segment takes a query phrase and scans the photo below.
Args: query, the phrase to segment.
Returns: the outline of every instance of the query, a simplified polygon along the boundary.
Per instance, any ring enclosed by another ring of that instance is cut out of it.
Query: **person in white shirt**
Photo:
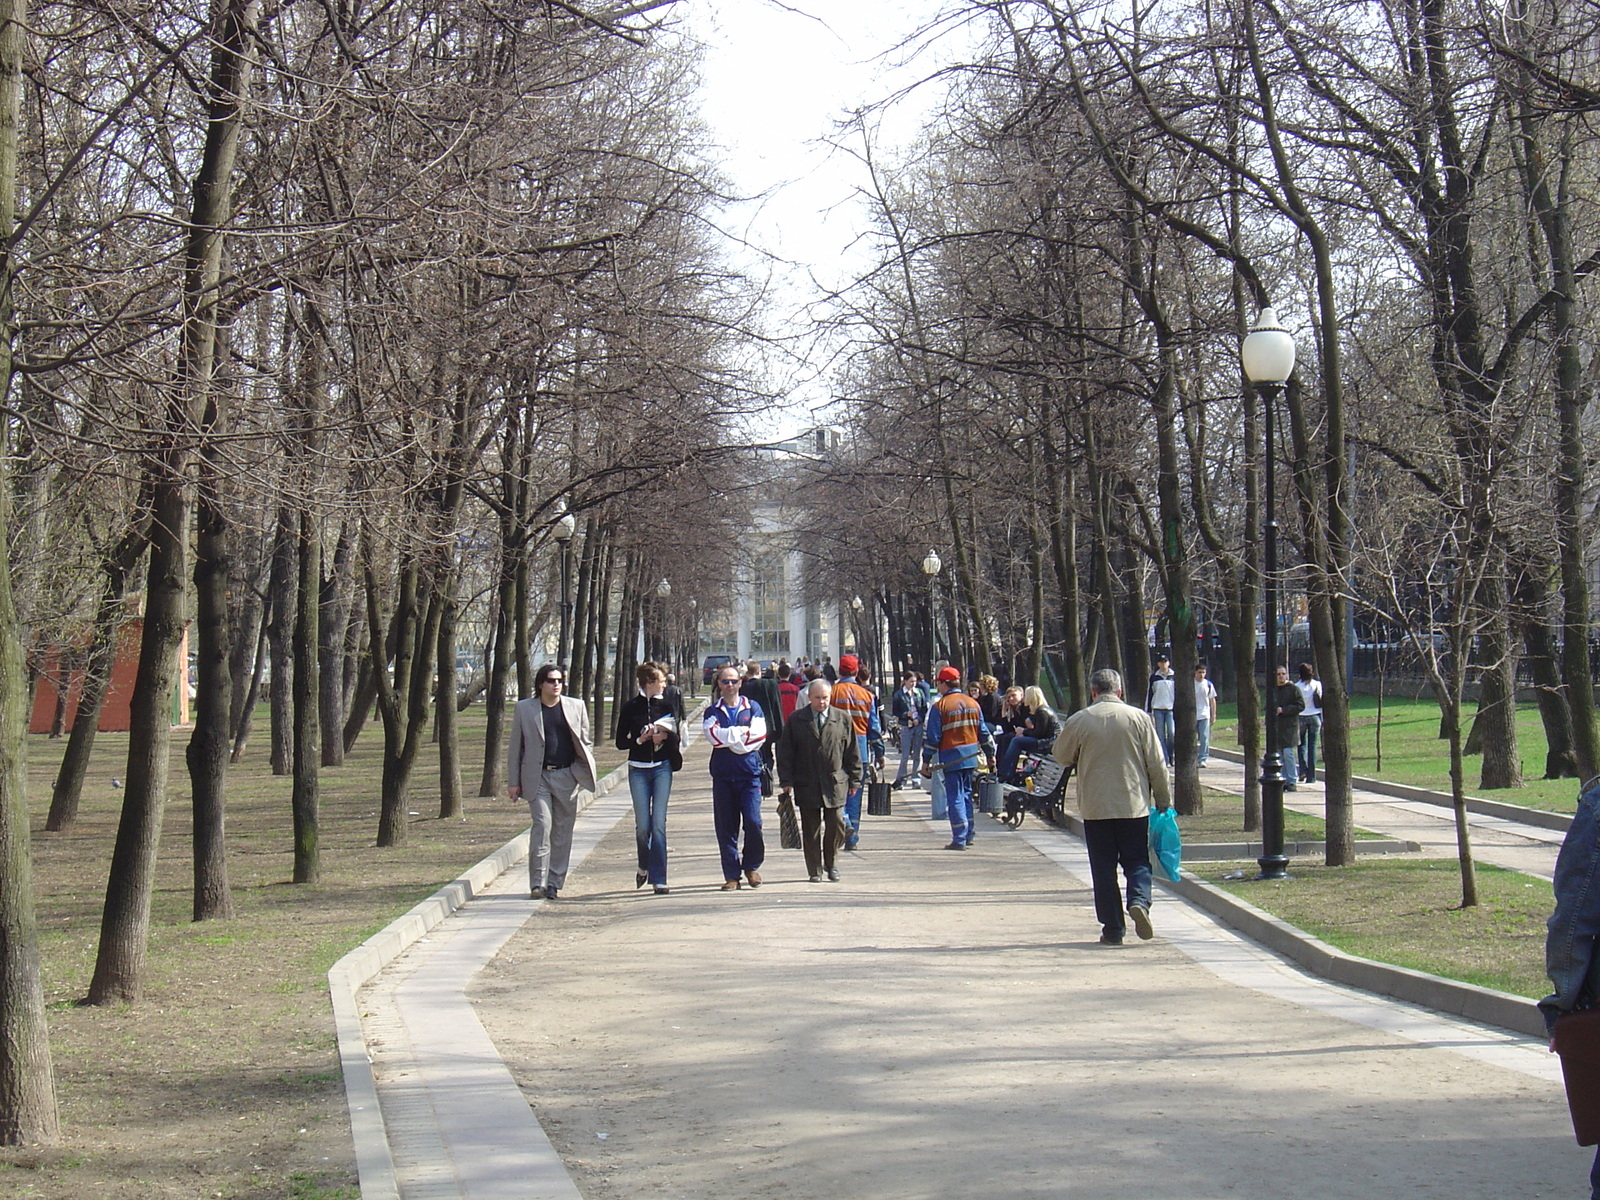
[[[1198,743],[1198,765],[1202,767],[1208,765],[1210,732],[1217,715],[1217,690],[1207,677],[1207,666],[1202,663],[1195,667],[1194,680],[1196,700],[1196,723]]]
[[[1319,733],[1322,727],[1322,683],[1316,679],[1312,663],[1300,663],[1299,678],[1295,685],[1303,697],[1303,707],[1298,719],[1299,730],[1297,764],[1299,782],[1315,782]]]

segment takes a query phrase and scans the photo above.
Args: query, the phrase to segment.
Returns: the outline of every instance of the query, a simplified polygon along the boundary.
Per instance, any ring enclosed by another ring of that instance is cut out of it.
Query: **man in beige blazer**
[[[792,793],[801,816],[803,852],[810,882],[822,882],[824,870],[829,881],[840,881],[835,858],[848,833],[842,809],[850,793],[861,786],[863,770],[854,723],[848,711],[830,709],[832,687],[825,679],[811,681],[806,692],[807,706],[796,710],[780,731],[774,750],[781,793]]]
[[[1119,862],[1126,880],[1127,911],[1141,940],[1154,936],[1149,914],[1152,893],[1148,833],[1150,802],[1163,810],[1171,805],[1171,793],[1162,747],[1150,714],[1123,701],[1121,675],[1112,669],[1096,671],[1090,681],[1091,704],[1066,720],[1053,746],[1056,762],[1076,769],[1076,789],[1090,864],[1096,914],[1103,927],[1100,942],[1120,946],[1126,930],[1117,877]]]
[[[543,664],[535,675],[536,695],[516,703],[509,733],[507,777],[510,799],[527,798],[531,820],[529,858],[530,893],[533,899],[557,899],[568,872],[579,789],[595,790],[596,775],[589,715],[582,701],[562,695],[564,672],[555,664]]]

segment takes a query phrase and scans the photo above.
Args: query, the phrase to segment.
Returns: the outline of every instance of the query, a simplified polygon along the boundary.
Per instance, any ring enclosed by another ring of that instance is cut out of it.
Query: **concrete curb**
[[[1565,833],[1570,828],[1572,816],[1475,797],[1467,796],[1464,802],[1469,812]],[[1453,809],[1453,801],[1449,795],[1437,791],[1352,775],[1352,788],[1378,794]],[[1244,766],[1245,758],[1240,752],[1212,747],[1212,755]]]
[[[328,973],[338,1049],[345,1087],[362,1200],[400,1200],[394,1165],[357,1004],[357,992],[391,962],[527,855],[529,834],[526,830],[338,960]],[[580,807],[580,813],[597,799],[626,785],[628,770],[626,762],[602,778]]]
[[[1219,861],[1259,858],[1264,851],[1262,842],[1219,843],[1186,843],[1183,848],[1184,860],[1203,861]],[[1360,839],[1354,843],[1358,854],[1394,854],[1418,852],[1421,848],[1419,843],[1397,839]],[[1323,841],[1304,842],[1286,842],[1284,852],[1292,858],[1299,858],[1325,855],[1327,844]]]
[[[1531,999],[1347,954],[1228,892],[1185,872],[1176,884],[1155,872],[1154,881],[1261,945],[1321,977],[1353,987],[1541,1039],[1546,1036],[1543,1017]],[[1080,838],[1084,836],[1082,820],[1073,813],[1062,814],[1067,831]]]
[[[1541,1039],[1547,1037],[1543,1018],[1534,1000],[1344,953],[1242,899],[1184,872],[1181,880],[1175,883],[1157,876],[1158,883],[1267,948],[1295,962],[1315,974],[1346,985]]]

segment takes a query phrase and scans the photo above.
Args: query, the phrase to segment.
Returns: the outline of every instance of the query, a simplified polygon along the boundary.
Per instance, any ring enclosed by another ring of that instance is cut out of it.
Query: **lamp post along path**
[[[576,528],[576,520],[570,512],[564,510],[555,524],[555,536],[560,550],[561,600],[560,625],[557,662],[565,673],[567,667],[567,659],[570,642],[571,612],[570,579],[570,558],[571,544]]]
[[[1263,473],[1262,586],[1264,635],[1264,745],[1260,780],[1262,803],[1263,852],[1258,861],[1261,873],[1258,878],[1266,880],[1286,878],[1289,860],[1284,853],[1282,747],[1279,723],[1275,674],[1279,656],[1278,619],[1278,531],[1275,513],[1275,469],[1274,416],[1276,400],[1294,370],[1295,346],[1292,335],[1280,325],[1274,307],[1264,307],[1251,333],[1242,341],[1241,362],[1245,375],[1261,397],[1263,412]]]
[[[931,685],[933,673],[932,669],[937,657],[937,622],[936,579],[943,565],[935,550],[930,549],[920,566],[928,580],[929,587],[928,600],[928,652],[924,667],[924,672]]]

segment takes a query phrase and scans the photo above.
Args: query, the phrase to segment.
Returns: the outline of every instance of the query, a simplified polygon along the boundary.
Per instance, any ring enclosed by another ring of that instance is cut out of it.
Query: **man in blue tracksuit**
[[[713,815],[724,878],[723,891],[739,890],[742,875],[752,889],[762,883],[759,868],[764,860],[764,844],[761,822],[761,749],[767,738],[766,718],[758,703],[740,694],[739,668],[730,664],[717,670],[718,699],[706,709],[703,731],[711,749],[710,771],[713,787]],[[743,855],[738,848],[741,824],[744,832]]]

